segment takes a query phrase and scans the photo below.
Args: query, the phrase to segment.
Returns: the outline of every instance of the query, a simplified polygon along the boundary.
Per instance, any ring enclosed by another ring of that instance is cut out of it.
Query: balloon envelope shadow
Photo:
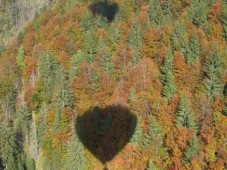
[[[114,2],[108,2],[107,0],[103,1],[98,0],[100,1],[96,1],[90,4],[92,5],[89,5],[89,8],[94,15],[101,15],[107,18],[107,19],[110,23],[114,18],[116,14],[119,9],[118,4]]]
[[[86,112],[82,115],[77,117],[76,122],[76,131],[79,138],[82,142],[85,147],[97,158],[104,164],[114,158],[123,148],[127,144],[134,133],[137,121],[137,119],[135,115],[131,113],[128,109],[120,105],[114,106],[108,106],[104,108],[95,107]]]

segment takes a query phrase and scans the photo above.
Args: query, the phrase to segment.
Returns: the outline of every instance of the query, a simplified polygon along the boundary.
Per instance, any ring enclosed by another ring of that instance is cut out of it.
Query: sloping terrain
[[[0,0],[0,50],[0,54],[1,54],[10,40],[16,35],[17,35],[18,31],[34,18],[34,16],[40,12],[48,5],[48,6],[54,2],[54,0]]]
[[[18,37],[12,40],[0,57],[0,166],[10,170],[19,169],[67,170],[106,169],[116,170],[123,169],[127,170],[158,169],[176,170],[193,169],[214,169],[223,170],[227,168],[227,147],[226,143],[227,131],[227,25],[227,0],[135,0],[86,1],[82,0],[60,0],[51,8],[46,9],[22,30]]]

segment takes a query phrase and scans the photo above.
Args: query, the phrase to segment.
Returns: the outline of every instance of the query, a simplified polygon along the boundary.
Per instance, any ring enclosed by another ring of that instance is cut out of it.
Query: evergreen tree
[[[191,4],[188,11],[188,18],[193,20],[191,21],[198,27],[202,28],[206,33],[208,30],[208,23],[207,18],[209,10],[209,4],[212,3],[204,0],[193,0],[191,3]]]
[[[189,162],[193,157],[194,156],[198,153],[199,147],[199,142],[198,137],[194,134],[190,140],[189,142],[189,146],[187,148],[184,153],[184,161]]]
[[[18,54],[16,58],[17,64],[20,71],[23,71],[24,66],[25,66],[24,62],[25,56],[25,52],[23,46],[20,46],[19,51],[18,49]]]
[[[15,109],[16,104],[15,106],[17,97],[16,89],[12,88],[14,87],[8,87],[10,88],[8,92],[7,93],[5,100],[7,101],[10,112],[13,112],[11,113],[15,112],[16,108]]]
[[[31,113],[27,105],[23,105],[25,106],[20,106],[17,110],[17,114],[18,126],[21,128],[22,132],[27,134],[29,131],[30,126],[31,122]]]
[[[221,19],[223,30],[223,36],[227,42],[227,1],[225,0],[223,0],[222,3],[222,12]]]
[[[167,99],[171,99],[174,94],[176,93],[177,89],[175,85],[173,74],[174,73],[171,73],[170,71],[166,74],[167,76],[165,83],[164,82],[162,93]]]
[[[93,70],[91,76],[91,81],[92,89],[97,92],[98,90],[99,92],[100,87],[99,78],[100,80],[98,72],[95,70]]]
[[[158,169],[154,164],[152,160],[149,160],[149,162],[147,170],[158,170]]]
[[[187,43],[187,39],[186,30],[187,32],[186,26],[184,22],[177,22],[171,36],[171,42],[174,49],[177,50],[183,54],[185,54],[185,51]]]
[[[129,98],[128,98],[130,102],[135,102],[137,99],[136,92],[136,88],[135,90],[134,86],[132,86],[129,91]]]
[[[50,160],[46,157],[43,157],[42,164],[41,163],[43,170],[51,170],[52,168],[51,169],[51,164]]]
[[[103,70],[104,71],[110,76],[112,75],[113,65],[111,62],[111,53],[109,47],[107,47],[102,37],[102,35],[99,40],[98,50],[101,52],[101,66]]]
[[[0,91],[1,101],[0,99],[1,106],[0,113],[2,110],[2,114],[4,111],[4,118],[8,120],[14,115],[16,109],[15,107],[17,96],[16,92],[13,86],[11,85],[13,84],[10,85],[2,83],[0,83]]]
[[[2,44],[0,44],[0,57],[1,55],[4,51],[5,50],[5,46],[2,42]]]
[[[54,86],[58,80],[58,72],[59,67],[58,63],[55,58],[54,58],[48,53],[44,53],[46,54],[41,55],[39,59],[39,74],[41,78],[43,83],[43,87],[40,89],[43,90],[41,93],[43,96],[42,95],[42,100],[46,102],[46,103],[50,102],[51,97]]]
[[[206,32],[208,22],[207,21],[208,10],[209,8],[208,9],[207,2],[205,1],[200,1],[197,5],[197,10],[196,8],[195,14],[193,18],[193,23],[198,27],[203,28]]]
[[[200,42],[199,38],[197,34],[194,34],[190,37],[189,42],[188,48],[186,48],[186,54],[185,58],[187,63],[190,64],[198,57],[199,57],[201,51],[200,48]]]
[[[173,20],[172,5],[173,1],[172,3],[172,0],[165,0],[164,7],[164,15],[165,13],[164,20],[165,24],[172,24]]]
[[[133,135],[130,140],[131,141],[129,141],[131,145],[135,146],[140,147],[142,143],[142,139],[143,133],[141,125],[141,117],[138,117],[137,121],[132,123],[133,124],[131,125],[136,127],[132,127],[132,128],[134,132],[135,133],[131,132]],[[134,130],[135,128],[135,132]]]
[[[80,22],[81,25],[85,32],[86,31],[94,29],[93,28],[93,21],[92,23],[93,19],[92,14],[90,12],[86,12],[88,13],[84,14]]]
[[[133,53],[132,60],[132,64],[134,67],[137,63],[138,64],[139,61],[141,57],[140,56],[140,50],[138,48],[134,48]]]
[[[113,42],[118,44],[121,37],[121,35],[119,29],[119,24],[115,23],[117,24],[112,24],[109,26],[107,31],[108,31],[110,37],[112,38]]]
[[[197,8],[198,8],[199,0],[192,0],[190,4],[190,8],[189,6],[187,13],[187,18],[189,19],[193,19],[193,18],[195,15]]]
[[[37,120],[38,118],[37,123],[37,133],[38,143],[40,147],[43,142],[43,137],[45,134],[47,126],[47,115],[48,111],[47,104],[43,102],[41,107],[39,111],[37,117],[38,115]]]
[[[227,116],[227,108],[226,105],[223,109],[223,114]]]
[[[162,25],[163,19],[164,18],[163,15],[163,11],[161,5],[160,0],[151,0],[149,5],[149,9],[148,13],[149,17],[149,21],[150,25],[154,26],[155,27],[159,27],[157,26]]]
[[[61,131],[60,126],[61,128],[61,111],[58,107],[55,112],[54,123],[53,124],[52,131],[55,132],[60,132]]]
[[[96,29],[101,28],[107,28],[108,24],[108,22],[107,18],[102,15],[97,15],[96,18],[96,23],[95,27]]]
[[[159,150],[162,147],[163,143],[163,137],[160,126],[159,125],[155,117],[152,117],[151,123],[150,123],[149,127],[148,132],[145,136],[144,140],[143,141],[143,148],[145,149],[150,146],[155,147],[155,150]]]
[[[176,127],[179,128],[186,127],[193,130],[197,130],[198,128],[197,124],[195,120],[195,117],[191,110],[188,96],[184,93],[181,98],[179,103],[178,108],[177,114],[175,122]]]
[[[169,47],[166,54],[164,58],[163,65],[161,67],[161,72],[160,79],[162,83],[166,83],[165,82],[168,76],[166,75],[170,72],[173,72],[173,56],[171,48]]]
[[[80,50],[78,50],[76,54],[72,56],[70,63],[69,76],[71,80],[75,79],[78,75],[79,67],[84,58],[84,55],[82,51]]]
[[[33,159],[29,158],[27,158],[26,161],[26,169],[29,170],[35,170],[36,169],[35,166],[35,161]]]
[[[3,121],[5,122],[1,122],[0,129],[0,157],[2,158],[4,165],[5,166],[7,170],[16,170],[17,168],[17,159],[18,149],[16,145],[16,140],[15,135],[13,130],[13,126],[12,123]]]
[[[26,160],[25,155],[22,151],[22,153],[18,152],[16,159],[17,159],[17,162],[15,162],[17,169],[18,170],[24,170],[26,167]]]
[[[68,107],[72,107],[74,103],[74,99],[73,92],[69,85],[68,79],[67,78],[65,69],[62,67],[60,67],[58,75],[59,84],[57,85],[56,86],[56,90],[54,94],[55,103],[57,108],[60,109]]]
[[[69,7],[73,6],[73,5],[75,2],[75,0],[67,0],[67,6]]]
[[[173,57],[171,49],[169,48],[165,56],[163,64],[161,68],[161,73],[160,77],[161,81],[163,84],[163,88],[162,93],[165,97],[169,99],[176,93],[177,89],[174,82],[173,67]]]
[[[95,38],[92,32],[91,31],[87,31],[85,35],[84,41],[83,44],[85,52],[85,57],[88,63],[91,63],[95,61],[96,59],[96,54],[97,50],[96,49],[96,45]]]
[[[206,93],[209,99],[213,100],[215,97],[219,95],[222,90],[222,85],[220,80],[221,72],[221,68],[222,66],[219,57],[219,55],[216,49],[213,49],[210,56],[208,60],[206,61],[204,70],[206,74],[205,75],[205,80],[204,82]]]
[[[102,57],[102,68],[110,77],[112,75],[113,65],[110,60],[111,59],[111,55],[109,51],[107,50]]]
[[[128,42],[130,47],[135,48],[141,48],[142,44],[142,32],[140,24],[138,20],[139,19],[135,19],[135,20],[131,26],[129,33],[129,35]]]
[[[71,139],[68,145],[67,156],[66,160],[66,164],[65,166],[67,170],[77,169],[80,170],[87,170],[89,166],[89,162],[86,157],[85,153],[85,149],[83,145],[80,141],[77,135],[76,136],[75,128],[73,127]]]
[[[140,51],[142,44],[142,32],[140,24],[138,20],[136,18],[135,20],[131,26],[129,34],[129,36],[128,40],[129,46],[131,49],[133,53],[132,60],[132,64],[135,65],[139,62],[140,56]]]
[[[119,0],[119,6],[120,8],[119,13],[121,17],[122,20],[126,20],[130,17],[133,12],[135,12],[136,6],[136,1],[121,0],[120,2]]]

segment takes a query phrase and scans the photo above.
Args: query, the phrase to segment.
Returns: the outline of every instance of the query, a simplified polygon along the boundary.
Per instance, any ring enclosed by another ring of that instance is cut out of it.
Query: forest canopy
[[[227,6],[227,0],[72,0],[58,0],[55,4],[45,9],[34,18],[2,51],[0,59],[0,169],[15,170],[52,169],[56,170],[119,169],[147,170],[208,169],[224,170],[227,166],[227,147],[226,143],[227,131]]]

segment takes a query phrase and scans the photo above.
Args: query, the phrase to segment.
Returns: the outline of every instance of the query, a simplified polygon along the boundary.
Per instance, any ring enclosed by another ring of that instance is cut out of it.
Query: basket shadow
[[[102,16],[107,18],[108,22],[112,22],[115,16],[119,9],[118,4],[114,2],[109,2],[106,0],[104,1],[98,1],[94,2],[89,5],[89,8],[93,14],[94,15],[102,15]]]
[[[104,164],[109,161],[113,159],[123,148],[127,144],[134,133],[137,121],[137,119],[135,115],[131,113],[128,109],[120,105],[114,106],[108,106],[104,108],[95,107],[89,110],[82,115],[77,117],[76,122],[76,132],[79,138],[85,147],[98,159]]]

